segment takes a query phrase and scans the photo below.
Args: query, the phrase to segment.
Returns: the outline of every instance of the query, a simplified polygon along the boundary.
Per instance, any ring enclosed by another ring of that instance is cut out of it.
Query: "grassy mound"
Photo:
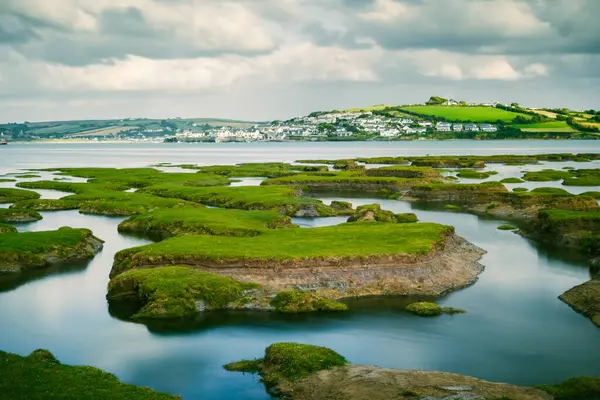
[[[0,234],[12,233],[16,233],[17,231],[17,230],[14,226],[0,223]]]
[[[132,217],[120,224],[118,228],[119,232],[140,233],[163,239],[174,236],[188,234],[198,234],[232,236],[256,236],[269,229],[296,227],[291,222],[291,218],[272,211],[251,211],[228,209],[191,208],[176,208],[172,209],[159,209],[149,213]]]
[[[508,178],[503,179],[499,182],[506,184],[509,184],[524,183],[525,181],[519,178],[514,177],[510,177]]]
[[[39,178],[42,176],[35,174],[21,174],[19,175],[13,175],[17,178],[26,179]]]
[[[393,166],[389,167],[385,167],[369,169],[364,172],[368,176],[392,177],[407,178],[441,178],[441,174],[438,170],[428,167],[404,166]]]
[[[544,187],[540,188],[536,188],[530,191],[529,193],[533,195],[549,195],[568,196],[572,196],[572,194],[565,190],[560,188]]]
[[[501,225],[496,228],[499,230],[514,230],[519,229],[515,226],[511,225]]]
[[[522,187],[516,187],[518,188],[513,188],[513,190],[512,191],[516,193],[521,193],[528,192],[529,190],[529,189]]]
[[[94,237],[91,231],[87,229],[75,229],[67,227],[63,227],[55,231],[9,233],[0,235],[0,272],[17,272],[24,268],[40,268],[69,260],[80,260],[90,258],[101,248],[101,240]]]
[[[570,171],[545,169],[541,171],[533,171],[527,172],[523,175],[523,179],[526,181],[542,182],[553,181],[558,181],[572,176]]]
[[[289,290],[279,292],[271,301],[270,303],[278,312],[293,313],[313,312],[317,311],[322,312],[346,311],[348,309],[345,304],[329,299],[323,297],[313,292]]]
[[[594,377],[578,377],[574,378],[568,379],[561,383],[553,385],[540,385],[535,387],[542,390],[553,396],[555,400],[579,400],[586,399],[591,400],[600,398],[600,378]]]
[[[38,211],[51,211],[72,210],[80,208],[80,201],[57,199],[38,199],[36,200],[30,200],[20,201],[12,205],[10,208],[19,209],[28,209]]]
[[[142,189],[138,192],[151,194],[156,196],[181,199],[204,204],[226,208],[235,208],[249,210],[274,210],[286,215],[293,216],[307,209],[314,211],[315,216],[332,216],[337,214],[331,208],[325,205],[319,200],[303,197],[299,191],[285,186],[214,187],[208,188],[167,185],[159,185]]]
[[[13,203],[24,200],[37,199],[41,196],[37,193],[32,191],[12,188],[0,188],[0,203]]]
[[[457,175],[457,177],[461,178],[472,179],[484,179],[488,178],[493,175],[495,175],[498,173],[495,171],[478,171],[469,169],[465,169],[460,171]]]
[[[48,350],[37,350],[26,357],[0,351],[0,392],[5,399],[50,400],[176,400],[178,397],[153,391],[147,388],[122,383],[114,375],[89,366],[71,366],[60,364]]]
[[[292,343],[275,343],[265,349],[265,358],[258,360],[246,360],[225,365],[224,368],[231,371],[249,372],[254,373],[258,371],[267,385],[274,385],[283,380],[293,381],[301,379],[312,373],[333,368],[339,366],[343,366],[348,363],[346,359],[334,351],[324,347],[304,344]]]
[[[574,176],[564,179],[563,185],[570,186],[600,186],[600,169],[578,169],[580,170],[571,171]]]
[[[314,259],[330,259],[335,262],[356,257],[391,255],[422,255],[442,246],[448,234],[453,232],[453,227],[430,223],[413,223],[395,224],[367,223],[361,222],[309,229],[294,229],[272,230],[255,237],[228,237],[193,235],[174,237],[155,244],[123,250],[116,254],[111,276],[115,276],[125,270],[144,265],[186,264],[193,265],[222,265],[234,264],[242,266],[253,265],[263,265],[267,267],[269,263],[284,262],[297,262]]]
[[[0,178],[0,183],[14,182],[18,181],[16,179],[6,178]]]
[[[197,167],[201,172],[234,177],[266,177],[270,178],[296,174],[302,172],[311,172],[326,171],[329,169],[325,166],[309,166],[295,165],[274,162],[272,163],[247,163],[235,165],[228,165],[201,167]]]
[[[258,284],[241,282],[227,277],[184,267],[163,267],[161,268],[131,270],[116,277],[109,282],[107,298],[111,300],[135,300],[142,303],[140,309],[132,318],[173,318],[182,317],[194,314],[205,309],[225,309],[233,303],[238,306],[242,306],[250,300],[246,296],[245,291],[258,288]]]
[[[450,314],[465,313],[466,311],[458,308],[442,307],[434,303],[428,302],[416,302],[418,303],[413,303],[404,308],[406,310],[415,315],[427,317],[432,316],[438,316],[442,314]]]
[[[592,197],[596,199],[600,199],[600,191],[587,191],[589,192],[585,192],[578,195],[581,196],[587,196]]]
[[[31,222],[41,220],[42,216],[34,210],[24,209],[16,209],[12,208],[8,209],[0,208],[0,223],[10,223]]]

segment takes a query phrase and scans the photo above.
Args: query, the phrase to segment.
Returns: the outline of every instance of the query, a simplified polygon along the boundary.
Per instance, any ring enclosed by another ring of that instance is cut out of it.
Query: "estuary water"
[[[240,359],[260,357],[265,347],[274,342],[294,341],[330,347],[347,357],[351,362],[397,368],[439,370],[470,375],[489,380],[528,385],[553,382],[580,375],[600,376],[600,329],[556,298],[567,289],[591,278],[585,260],[568,253],[545,248],[510,232],[495,229],[505,221],[482,219],[472,215],[429,209],[400,201],[344,197],[336,194],[320,196],[323,201],[345,200],[357,205],[375,203],[395,212],[415,212],[421,221],[431,221],[455,226],[458,234],[487,251],[481,262],[486,267],[477,284],[439,299],[440,304],[467,309],[467,314],[425,319],[410,315],[402,310],[408,298],[376,298],[351,301],[349,313],[316,315],[286,316],[263,312],[239,312],[209,313],[184,325],[158,324],[149,327],[119,319],[120,310],[109,310],[104,296],[114,253],[125,248],[146,244],[150,241],[120,234],[115,230],[122,218],[82,215],[75,211],[46,212],[42,221],[18,225],[20,231],[54,230],[61,226],[86,227],[106,241],[104,249],[90,262],[24,278],[0,281],[0,349],[25,355],[37,348],[50,349],[63,363],[92,365],[116,374],[121,380],[192,399],[266,399],[270,398],[253,376],[223,371],[222,364]],[[433,142],[411,142],[195,144],[12,144],[0,147],[0,175],[24,169],[66,166],[121,167],[145,167],[159,162],[211,164],[368,156],[383,156],[451,154],[522,154],[570,152],[600,152],[600,141],[507,141],[489,142],[463,141]],[[562,168],[567,163],[550,163],[540,166],[511,167],[494,166],[500,173],[491,179],[520,175],[523,169]],[[344,218],[294,219],[305,228],[342,223]],[[65,194],[42,190],[42,198],[56,198]],[[599,163],[579,163],[575,166],[599,168]],[[259,179],[248,179],[235,184],[259,184]],[[600,189],[596,187],[566,189],[575,192]],[[520,186],[535,187],[540,185],[527,183]],[[14,183],[0,183],[7,188]],[[45,171],[44,180],[52,175]]]

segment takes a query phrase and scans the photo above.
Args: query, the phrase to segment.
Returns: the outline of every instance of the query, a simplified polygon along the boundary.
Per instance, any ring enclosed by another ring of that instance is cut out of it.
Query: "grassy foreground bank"
[[[48,350],[37,350],[25,357],[0,351],[0,398],[9,400],[172,400],[181,399],[180,397],[156,392],[148,388],[131,385],[123,383],[114,375],[90,366],[70,366],[61,364]]]

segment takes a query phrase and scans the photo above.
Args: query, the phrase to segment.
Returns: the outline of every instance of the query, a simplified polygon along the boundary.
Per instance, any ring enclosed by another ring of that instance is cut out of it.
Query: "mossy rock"
[[[528,192],[529,190],[529,189],[522,187],[515,187],[517,188],[513,188],[512,191],[516,193],[521,193]]]
[[[229,308],[241,308],[251,300],[248,292],[259,288],[259,284],[248,282],[242,282],[220,275],[185,267],[174,266],[155,268],[130,270],[114,278],[109,282],[107,298],[110,301],[134,301],[141,304],[141,308],[131,318],[179,318],[189,316],[205,310],[215,310]]]
[[[571,196],[571,193],[563,189],[559,188],[546,187],[542,187],[540,188],[536,188],[530,191],[530,193],[535,194],[539,194],[558,195]]]
[[[36,211],[55,211],[74,210],[80,208],[80,202],[60,199],[37,199],[33,200],[28,200],[20,201],[10,206],[11,209],[28,209]]]
[[[475,179],[484,179],[488,178],[493,175],[498,174],[498,172],[494,171],[479,171],[468,169],[464,169],[466,170],[461,170],[457,175],[458,178]]]
[[[347,360],[342,356],[329,348],[306,344],[292,343],[275,343],[266,348],[264,358],[256,360],[246,360],[225,365],[224,368],[231,371],[251,372],[252,373],[258,371],[261,376],[264,383],[268,386],[274,386],[284,381],[296,381],[306,377],[311,374],[320,371],[342,366],[348,364]]]
[[[417,302],[409,305],[404,309],[411,313],[416,315],[425,317],[438,316],[442,314],[452,314],[465,313],[466,311],[462,309],[449,307],[442,307],[434,303],[428,302]]]
[[[525,181],[519,178],[514,177],[511,177],[503,179],[499,182],[507,184],[511,184],[524,183]]]
[[[526,181],[544,182],[551,181],[557,181],[562,180],[566,178],[573,177],[569,171],[545,169],[541,171],[533,171],[527,172],[523,175],[523,179]]]
[[[519,229],[515,226],[511,225],[501,225],[496,228],[499,230],[514,230]]]
[[[446,204],[444,207],[444,209],[449,210],[459,210],[460,208],[459,206],[451,204]]]
[[[0,183],[16,182],[17,181],[16,179],[6,178],[0,178]]]
[[[37,221],[42,219],[42,216],[37,212],[33,210],[25,209],[12,209],[14,208],[6,209],[0,208],[0,223],[21,223]]]
[[[343,201],[332,201],[330,205],[331,208],[339,215],[351,215],[354,211],[351,203]]]
[[[34,351],[27,357],[27,358],[35,362],[40,362],[56,364],[60,364],[60,363],[56,358],[50,351],[43,349],[38,349]]]
[[[353,215],[348,218],[347,222],[354,222],[358,221],[365,222],[375,222],[396,223],[397,219],[396,215],[391,211],[386,210],[382,210],[380,204],[370,204],[357,207]]]
[[[15,233],[17,232],[17,228],[11,225],[5,224],[0,223],[0,234]]]
[[[344,311],[348,310],[347,305],[321,296],[313,292],[307,291],[287,290],[280,292],[272,299],[270,303],[277,311],[287,313],[323,312],[331,312]]]
[[[0,203],[13,203],[24,200],[37,199],[41,196],[37,193],[32,191],[20,189],[12,188],[0,188]]]
[[[418,222],[418,218],[416,214],[412,213],[398,213],[400,214],[395,214],[395,218],[397,223],[414,223]]]

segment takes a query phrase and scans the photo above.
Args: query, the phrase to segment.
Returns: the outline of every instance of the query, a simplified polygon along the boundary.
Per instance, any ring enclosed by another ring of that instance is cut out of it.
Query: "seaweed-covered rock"
[[[446,307],[442,307],[434,303],[428,302],[418,302],[408,305],[405,309],[413,314],[426,317],[431,316],[438,316],[442,314],[452,314],[465,313],[466,311],[458,308]]]
[[[580,285],[573,287],[558,297],[579,313],[587,317],[600,328],[600,276],[596,276],[596,277]]]
[[[37,212],[33,210],[27,209],[15,209],[11,208],[9,209],[0,209],[0,223],[4,222],[7,223],[21,223],[37,221],[42,219],[42,216]]]
[[[332,201],[330,205],[331,208],[339,215],[351,215],[354,211],[351,203],[343,201]]]
[[[382,210],[380,204],[370,204],[357,207],[357,208],[353,215],[348,218],[348,222],[362,221],[365,222],[382,222],[393,223],[397,222],[395,214],[391,211],[386,210]]]
[[[55,231],[9,233],[0,235],[0,273],[16,273],[32,269],[39,269],[66,262],[89,259],[102,249],[103,241],[95,237],[89,229],[75,229],[67,227],[63,227]]]
[[[314,311],[325,312],[345,311],[348,309],[346,305],[337,301],[329,299],[311,291],[286,290],[279,292],[271,301],[270,303],[278,312],[293,313],[316,312]]]

